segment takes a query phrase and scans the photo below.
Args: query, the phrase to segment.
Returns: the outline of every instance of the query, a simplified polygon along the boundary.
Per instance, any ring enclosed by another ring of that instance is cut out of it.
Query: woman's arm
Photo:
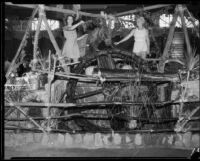
[[[70,27],[66,26],[63,27],[64,30],[73,30],[79,26],[80,25],[84,23],[84,21],[80,21],[80,22]]]
[[[149,33],[147,29],[146,31],[146,37],[145,37],[147,45],[147,53],[151,52],[150,51],[150,44]]]
[[[119,45],[118,44],[128,40],[130,38],[134,35],[135,31],[135,29],[133,29],[129,34],[120,41],[115,43],[115,45]]]
[[[80,22],[76,24],[69,28],[72,30],[73,30],[79,26],[80,25],[84,23],[85,22],[81,20]]]

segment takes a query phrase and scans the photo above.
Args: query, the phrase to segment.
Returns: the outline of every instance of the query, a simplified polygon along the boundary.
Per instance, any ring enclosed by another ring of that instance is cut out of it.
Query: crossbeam
[[[51,11],[67,14],[77,14],[75,11],[67,9],[63,9],[55,7],[44,6],[44,10],[47,11]],[[19,7],[29,8],[31,9],[35,8],[36,5],[34,4],[14,4],[9,2],[5,2],[5,5]],[[87,17],[94,17],[98,18],[103,17],[99,14],[94,14],[85,12],[79,11],[79,14]]]
[[[143,9],[139,8],[132,10],[128,11],[115,14],[115,16],[118,16],[116,17],[121,16],[132,14],[140,11],[143,10],[143,11],[155,9],[166,7],[172,5],[170,4],[164,4],[160,5],[154,5],[142,8]]]

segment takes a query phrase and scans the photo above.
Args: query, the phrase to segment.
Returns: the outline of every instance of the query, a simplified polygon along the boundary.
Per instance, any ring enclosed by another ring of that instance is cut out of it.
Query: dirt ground
[[[28,150],[29,149],[23,150],[11,148],[6,148],[5,146],[4,153],[4,158],[6,159],[10,159],[13,157],[57,157],[61,158],[66,157],[130,157],[128,158],[143,157],[147,158],[151,157],[155,158],[160,157],[169,158],[173,157],[174,158],[189,158],[192,151],[192,150],[173,149],[167,148],[151,148],[131,149],[81,149],[65,149],[51,148]]]

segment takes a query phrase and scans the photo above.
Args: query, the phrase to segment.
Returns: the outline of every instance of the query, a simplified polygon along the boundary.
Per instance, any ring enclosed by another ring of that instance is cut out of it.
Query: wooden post
[[[164,62],[169,55],[169,50],[173,39],[175,27],[178,15],[177,7],[176,6],[175,13],[173,16],[173,19],[171,24],[170,29],[166,43],[162,57],[161,57],[162,59],[159,63],[159,72],[164,72]]]
[[[51,41],[55,49],[58,54],[60,53],[60,50],[56,41],[51,30],[47,21],[45,12],[44,11],[44,5],[39,5],[39,6],[41,9],[41,15],[43,20],[48,33]]]
[[[51,71],[51,52],[49,49],[49,67],[48,82],[48,104],[50,104],[51,102],[51,77],[50,79],[51,75],[50,73]],[[46,131],[51,131],[49,130],[50,128],[50,106],[48,105],[48,107],[47,112],[48,110],[47,117],[48,115],[47,120],[47,128],[48,130]]]
[[[182,5],[178,5],[180,15],[183,29],[184,33],[184,35],[186,43],[187,49],[187,53],[188,55],[191,54],[191,46],[188,34],[187,29],[185,22],[184,15],[184,9]]]
[[[36,59],[37,55],[38,43],[38,39],[40,31],[40,29],[42,21],[42,16],[41,9],[39,6],[39,16],[38,23],[35,34],[34,41],[34,45],[33,43],[34,47],[33,52],[34,56],[33,54],[33,61],[34,59],[33,63],[34,61],[33,65],[33,69],[35,69],[36,61],[37,57]]]
[[[12,71],[15,64],[16,60],[18,57],[21,51],[21,50],[24,45],[24,43],[27,37],[27,35],[31,27],[32,21],[38,11],[38,7],[36,7],[33,11],[31,16],[29,20],[28,19],[28,24],[23,38],[18,49],[16,54],[13,60],[12,61],[12,62],[6,74],[6,80]]]

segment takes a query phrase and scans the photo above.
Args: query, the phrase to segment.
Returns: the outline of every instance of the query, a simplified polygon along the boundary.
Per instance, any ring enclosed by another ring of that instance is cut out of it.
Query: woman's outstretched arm
[[[113,43],[116,45],[117,45],[125,41],[126,41],[134,35],[135,31],[135,29],[133,29],[129,34],[120,41],[118,42]]]

